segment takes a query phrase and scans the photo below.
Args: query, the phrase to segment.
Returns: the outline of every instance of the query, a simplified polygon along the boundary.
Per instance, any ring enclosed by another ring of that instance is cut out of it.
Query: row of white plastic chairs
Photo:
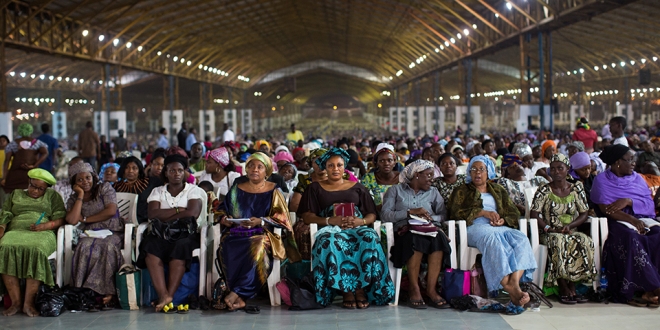
[[[211,291],[215,282],[219,278],[219,274],[213,265],[220,242],[221,229],[219,224],[213,225],[213,214],[207,214],[206,200],[204,200],[202,211],[198,220],[200,231],[200,248],[193,251],[193,257],[198,257],[200,264],[199,295],[211,296]],[[137,206],[137,194],[117,193],[118,211],[123,218],[131,220],[126,224],[124,236],[124,246],[122,253],[125,263],[129,263],[139,257],[139,247],[144,231],[148,228],[146,223],[138,225],[136,216]],[[468,270],[472,267],[479,252],[476,248],[467,246],[467,226],[464,220],[448,220],[447,225],[447,233],[452,251],[450,258],[451,267]],[[56,266],[56,283],[61,286],[70,283],[73,257],[73,243],[74,226],[66,225],[58,230],[57,245],[57,251],[49,258],[55,260]],[[538,268],[534,274],[534,282],[542,288],[543,278],[547,261],[547,247],[539,243],[539,231],[536,219],[521,218],[520,223],[520,229],[525,235],[530,237],[530,243],[537,261]],[[380,238],[382,225],[387,233],[387,251],[389,271],[396,288],[396,296],[392,305],[397,305],[400,291],[401,269],[395,268],[389,258],[389,252],[394,243],[394,233],[392,223],[383,223],[376,221],[373,226]],[[594,255],[596,267],[600,276],[600,253],[608,232],[606,218],[590,218],[591,228],[591,236],[593,240],[595,249]],[[268,281],[268,289],[272,305],[276,306],[281,304],[280,296],[275,286],[280,280],[280,260],[274,259],[272,271]],[[313,246],[318,228],[317,224],[310,224],[311,241]],[[532,188],[525,192],[528,208],[536,190]],[[296,221],[296,214],[291,211],[290,216],[293,225]],[[281,229],[277,228],[274,233],[281,234]],[[459,232],[457,241],[456,230],[457,226]],[[592,285],[597,286],[597,278]],[[286,194],[287,203],[289,194]]]

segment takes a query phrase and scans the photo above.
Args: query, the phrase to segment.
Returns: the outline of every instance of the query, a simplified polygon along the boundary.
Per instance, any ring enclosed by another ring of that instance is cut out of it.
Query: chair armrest
[[[315,242],[315,234],[317,233],[318,229],[318,224],[314,223],[310,223],[312,224],[309,224],[310,236],[311,243],[311,247],[313,247]]]
[[[459,236],[460,266],[459,264],[460,269],[468,269],[469,265],[467,264],[469,263],[467,249],[468,249],[467,236],[467,225],[465,220],[456,220],[459,228]]]
[[[141,243],[142,237],[147,228],[148,223],[143,223],[138,226],[136,234],[136,241],[135,252],[136,260],[139,256],[139,248]]]
[[[58,227],[57,235],[56,240],[57,238],[56,261],[56,283],[60,288],[63,286],[64,276],[63,278],[64,262],[64,257],[65,245],[64,241],[65,239],[64,226]]]
[[[66,224],[64,227],[64,254],[63,277],[63,282],[65,286],[70,283],[72,276],[72,266],[74,250],[73,247],[73,238],[75,226]]]
[[[606,217],[602,217],[604,218],[599,218],[600,228],[600,233],[601,249],[603,249],[606,240],[607,240],[609,232],[608,221]]]
[[[523,218],[522,217],[519,221],[519,227],[521,232],[527,237],[528,237],[528,223],[527,219]]]
[[[381,236],[381,230],[382,222],[379,220],[375,220],[373,224],[373,228],[376,232],[380,240]]]
[[[537,252],[539,247],[539,237],[538,220],[534,218],[533,218],[529,220],[530,233],[531,237],[531,246],[533,252],[535,256]]]
[[[124,235],[124,243],[122,251],[124,255],[123,254],[125,264],[132,264],[132,257],[133,249],[132,244],[133,234],[135,226],[135,225],[131,223],[129,224],[125,224]]]
[[[446,221],[448,229],[447,236],[449,239],[449,243],[451,250],[451,254],[450,258],[451,268],[456,269],[457,269],[457,262],[456,239],[456,221],[454,220],[450,220]]]

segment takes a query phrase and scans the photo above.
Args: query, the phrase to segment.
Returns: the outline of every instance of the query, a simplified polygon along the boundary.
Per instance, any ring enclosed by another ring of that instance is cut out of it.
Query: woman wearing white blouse
[[[213,150],[208,153],[205,169],[198,178],[197,182],[210,181],[214,187],[214,192],[219,193],[219,197],[225,196],[233,185],[235,179],[241,176],[240,174],[235,171],[235,166],[230,160],[229,153],[225,147],[221,147]]]
[[[203,200],[207,198],[205,192],[197,186],[185,183],[184,176],[188,163],[185,157],[178,155],[172,155],[165,158],[164,167],[161,175],[165,185],[154,189],[148,199],[148,216],[150,223],[150,231],[145,235],[140,247],[140,252],[137,262],[139,268],[148,268],[153,284],[159,298],[158,302],[155,307],[158,313],[165,306],[170,304],[185,272],[190,267],[193,250],[199,247],[199,236],[197,232],[197,219],[201,212]],[[163,263],[169,264],[169,278],[166,285]]]

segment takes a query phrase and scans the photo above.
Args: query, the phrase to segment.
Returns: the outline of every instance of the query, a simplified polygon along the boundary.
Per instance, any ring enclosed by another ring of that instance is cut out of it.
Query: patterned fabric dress
[[[382,197],[392,185],[383,185],[378,183],[375,176],[375,173],[368,173],[362,178],[361,182],[370,193],[373,198],[374,202],[377,206],[383,203]]]
[[[0,242],[0,273],[17,277],[22,279],[29,278],[43,282],[47,286],[54,286],[53,275],[48,258],[56,249],[56,236],[54,231],[30,231],[30,225],[35,224],[42,215],[41,223],[46,223],[53,220],[63,219],[66,214],[63,201],[58,193],[49,188],[42,197],[35,199],[31,197],[23,190],[14,190],[3,205],[3,209],[0,215],[0,225],[7,225],[6,231]]]
[[[354,292],[359,289],[363,289],[370,304],[383,305],[391,301],[394,296],[394,286],[389,274],[386,258],[378,239],[378,234],[372,228],[361,226],[355,228],[343,230],[338,226],[326,226],[317,231],[315,244],[312,248],[312,269],[316,285],[316,301],[324,306],[330,305],[336,292]],[[362,185],[358,183],[346,190],[340,191],[327,191],[316,181],[310,185],[303,195],[298,211],[299,217],[308,211],[321,217],[333,216],[335,203],[355,203],[354,216],[361,218],[367,214],[376,214],[376,207],[367,189]]]
[[[574,229],[570,234],[554,233],[542,233],[540,242],[548,247],[548,261],[546,286],[557,286],[557,279],[564,279],[571,282],[590,282],[594,280],[597,273],[594,261],[594,243],[589,236]],[[579,213],[588,212],[589,208],[583,186],[581,182],[572,183],[570,194],[564,197],[559,197],[554,194],[549,184],[542,185],[537,191],[533,200],[531,210],[537,212],[552,229],[560,229],[569,224],[577,218]]]
[[[465,183],[465,179],[466,175],[464,174],[458,174],[456,182],[452,183],[448,183],[444,182],[442,177],[435,178],[432,184],[440,193],[443,198],[446,206],[449,201],[450,196],[455,188]]]
[[[528,188],[538,187],[549,182],[545,178],[537,176],[529,180],[523,181],[516,181],[506,178],[500,178],[494,181],[498,184],[504,187],[507,191],[514,204],[519,205],[526,205],[524,190]]]
[[[114,276],[124,262],[121,250],[123,243],[123,235],[124,225],[117,214],[107,220],[94,223],[80,223],[80,231],[108,229],[114,233],[105,238],[80,237],[73,256],[73,286],[88,288],[102,295],[116,295]],[[100,187],[99,197],[82,204],[82,215],[88,217],[98,214],[108,205],[117,203],[115,191],[110,184],[106,182]],[[67,203],[67,211],[71,210],[75,202],[75,197],[70,197]]]
[[[266,282],[271,272],[272,262],[272,252],[270,239],[261,228],[245,229],[234,226],[231,230],[224,229],[218,257],[221,263],[228,287],[239,296],[244,299],[254,298]],[[289,220],[289,212],[282,192],[278,189],[256,194],[243,191],[235,184],[225,198],[220,214],[236,219],[253,217],[262,218],[266,223],[264,230],[272,231],[275,226],[291,232],[292,230]]]

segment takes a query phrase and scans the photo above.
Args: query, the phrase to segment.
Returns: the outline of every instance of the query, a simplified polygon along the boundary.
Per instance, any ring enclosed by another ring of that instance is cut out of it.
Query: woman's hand
[[[30,225],[30,231],[37,231],[35,232],[51,230],[52,228],[52,224],[48,223],[43,223],[38,225],[34,224]]]
[[[640,234],[646,234],[647,231],[645,223],[638,219],[633,219],[635,220],[631,220],[630,222],[637,230]]]
[[[606,206],[606,213],[608,214],[612,214],[622,210],[623,209],[628,206],[632,206],[632,200],[628,198],[617,199],[614,203],[612,203]]]
[[[410,209],[408,212],[409,215],[414,215],[425,219],[430,221],[432,220],[431,216],[426,209],[419,207],[421,208]]]
[[[30,165],[26,163],[22,163],[24,164],[21,164],[21,168],[22,168],[26,170],[30,170],[35,168],[35,166],[34,165]]]
[[[84,192],[84,190],[77,184],[75,184],[72,188],[73,190],[76,194],[77,198],[83,198]]]
[[[557,232],[560,232],[562,234],[570,234],[571,230],[570,226],[567,225],[567,226],[562,227],[561,230],[557,230]]]
[[[231,227],[235,224],[234,223],[226,219],[230,218],[226,216],[222,216],[224,217],[221,217],[219,223],[223,226],[227,227]]]
[[[261,218],[251,217],[250,220],[243,221],[241,222],[241,226],[249,229],[254,228],[261,225],[261,221],[263,220],[259,219]]]
[[[359,218],[351,216],[347,216],[349,217],[342,217],[341,220],[341,228],[344,229],[349,229],[354,228],[363,224],[365,224],[363,220]]]

